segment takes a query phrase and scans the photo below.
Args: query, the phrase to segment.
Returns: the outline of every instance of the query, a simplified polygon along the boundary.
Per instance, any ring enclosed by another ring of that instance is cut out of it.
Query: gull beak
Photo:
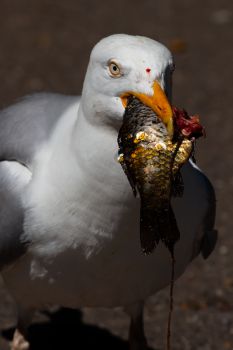
[[[132,95],[136,97],[145,105],[151,108],[162,121],[165,125],[167,129],[169,136],[172,137],[173,135],[173,114],[171,106],[163,90],[160,85],[156,80],[153,84],[153,94],[152,96],[141,93],[135,92],[134,91],[125,93],[121,96],[121,99],[124,107],[125,107],[127,106],[128,98],[131,94]]]

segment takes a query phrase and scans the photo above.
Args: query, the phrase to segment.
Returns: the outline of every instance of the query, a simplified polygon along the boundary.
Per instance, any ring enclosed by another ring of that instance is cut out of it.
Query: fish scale
[[[186,138],[182,138],[175,141],[171,139],[164,124],[159,117],[155,115],[154,111],[140,102],[136,97],[130,96],[123,118],[123,123],[118,135],[119,153],[119,161],[123,168],[133,189],[134,194],[139,193],[141,199],[140,220],[140,237],[142,250],[146,254],[151,253],[160,240],[165,244],[173,254],[174,244],[179,240],[180,234],[173,211],[171,207],[171,197],[181,183],[176,179],[180,179],[179,172],[182,165],[187,161],[191,154],[193,149],[193,145],[192,141]]]

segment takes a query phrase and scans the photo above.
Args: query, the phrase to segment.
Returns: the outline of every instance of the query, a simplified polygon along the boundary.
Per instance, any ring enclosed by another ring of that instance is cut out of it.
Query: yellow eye
[[[120,77],[122,75],[121,72],[120,68],[114,61],[110,61],[108,66],[110,74],[113,77]]]

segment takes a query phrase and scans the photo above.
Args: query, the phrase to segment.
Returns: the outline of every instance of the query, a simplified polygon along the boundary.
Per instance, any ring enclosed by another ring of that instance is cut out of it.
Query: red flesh
[[[177,137],[182,136],[191,139],[196,139],[202,136],[205,136],[205,131],[203,127],[200,123],[198,115],[190,116],[188,114],[184,109],[181,110],[176,107],[173,107],[174,127],[174,136]]]

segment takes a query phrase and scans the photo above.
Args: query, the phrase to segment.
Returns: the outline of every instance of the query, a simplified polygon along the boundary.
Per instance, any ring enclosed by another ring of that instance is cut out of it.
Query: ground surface
[[[216,350],[233,349],[233,238],[231,218],[233,217],[233,165],[232,141],[233,135],[231,99],[233,71],[232,58],[233,1],[205,0],[122,1],[59,0],[55,1],[49,0],[1,0],[0,19],[0,107],[6,106],[22,95],[41,90],[61,92],[71,94],[80,93],[90,51],[93,45],[102,37],[112,33],[120,32],[145,35],[160,40],[173,50],[176,61],[176,72],[174,76],[174,104],[185,107],[191,112],[199,112],[207,131],[207,138],[199,143],[197,158],[200,166],[204,168],[216,188],[218,204],[217,227],[220,234],[218,245],[214,253],[206,263],[199,257],[175,285],[175,311],[173,319],[173,350]],[[104,349],[125,349],[126,344],[128,320],[121,310],[85,310],[80,313],[70,313],[65,310],[53,316],[53,322],[32,327],[30,332],[34,349],[70,349],[72,340],[77,341],[77,349],[88,349],[99,344]],[[168,289],[147,300],[145,315],[146,331],[150,346],[157,349],[164,349],[164,337],[168,308]],[[14,323],[14,306],[2,286],[0,292],[0,328],[7,328]],[[8,346],[4,338],[0,338],[0,350],[6,350]],[[70,345],[65,346],[65,339]]]

